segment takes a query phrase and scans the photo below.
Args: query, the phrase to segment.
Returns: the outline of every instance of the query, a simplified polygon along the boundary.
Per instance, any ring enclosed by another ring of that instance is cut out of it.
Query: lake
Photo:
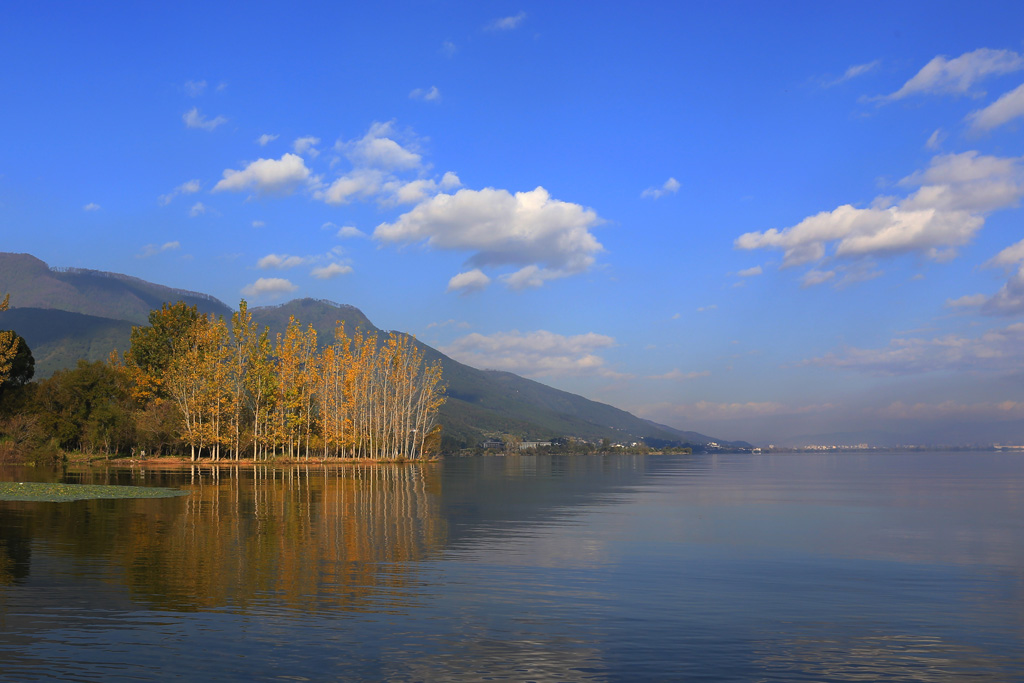
[[[131,484],[185,488],[192,494],[178,498],[50,503],[0,502],[0,680],[434,680],[939,681],[1024,681],[1024,455],[999,453],[821,454],[465,458],[421,465],[269,468],[108,469],[60,473],[0,467],[0,480]]]

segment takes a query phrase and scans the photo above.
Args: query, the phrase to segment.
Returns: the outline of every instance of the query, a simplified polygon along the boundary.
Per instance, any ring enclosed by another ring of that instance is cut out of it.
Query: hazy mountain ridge
[[[14,329],[26,339],[37,361],[37,377],[45,377],[60,369],[74,366],[78,359],[105,360],[113,350],[127,350],[133,325],[145,324],[150,310],[180,299],[206,313],[230,317],[232,310],[213,296],[161,286],[131,276],[81,269],[54,269],[29,254],[0,254],[0,292],[11,292],[11,310],[0,314],[0,329]],[[489,434],[514,433],[528,439],[546,439],[562,435],[625,442],[646,439],[700,445],[717,439],[644,420],[622,410],[503,371],[481,370],[463,364],[416,340],[427,361],[441,360],[449,396],[440,416],[450,443],[473,445]],[[382,333],[358,307],[320,299],[298,299],[283,304],[250,308],[253,318],[259,325],[269,327],[271,338],[284,331],[291,316],[317,330],[320,344],[331,343],[337,324],[342,321],[349,336],[358,330]]]

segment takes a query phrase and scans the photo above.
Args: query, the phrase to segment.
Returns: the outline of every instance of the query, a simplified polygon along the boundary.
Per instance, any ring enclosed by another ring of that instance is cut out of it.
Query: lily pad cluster
[[[188,491],[168,488],[115,485],[23,482],[0,482],[0,500],[17,501],[66,502],[78,500],[105,499],[164,498],[187,495]]]

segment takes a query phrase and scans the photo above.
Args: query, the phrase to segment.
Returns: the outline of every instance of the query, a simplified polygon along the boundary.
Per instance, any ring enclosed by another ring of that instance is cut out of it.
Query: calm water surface
[[[268,469],[122,470],[59,473],[0,468],[0,478],[173,486],[191,491],[185,498],[41,503],[0,502],[0,680],[147,680],[151,679],[346,680],[1024,681],[1024,456],[994,453],[848,455],[535,457],[457,459],[426,466]]]

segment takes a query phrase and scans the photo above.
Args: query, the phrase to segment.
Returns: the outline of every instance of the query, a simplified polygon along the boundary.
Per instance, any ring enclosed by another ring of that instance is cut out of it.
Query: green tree
[[[135,383],[136,397],[145,402],[153,398],[162,399],[168,398],[168,392],[164,385],[168,369],[173,359],[181,355],[191,340],[190,332],[201,316],[196,306],[189,306],[181,300],[171,305],[165,304],[158,310],[151,311],[148,318],[149,325],[133,327],[130,340],[130,348],[124,355],[124,362]]]

